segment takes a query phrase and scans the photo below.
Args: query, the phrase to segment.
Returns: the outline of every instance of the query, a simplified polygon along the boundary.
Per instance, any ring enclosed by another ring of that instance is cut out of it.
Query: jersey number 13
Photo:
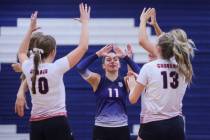
[[[171,88],[176,89],[179,85],[179,81],[178,80],[179,76],[177,72],[175,71],[171,71],[169,74],[170,79],[172,79],[172,82],[169,83]],[[161,74],[163,77],[163,88],[166,89],[168,88],[168,76],[167,71],[162,71]]]

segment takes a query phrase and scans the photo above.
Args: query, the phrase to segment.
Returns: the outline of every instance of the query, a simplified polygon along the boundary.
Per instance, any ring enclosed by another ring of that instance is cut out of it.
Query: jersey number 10
[[[40,77],[38,80],[38,87],[39,93],[44,94],[45,94],[49,91],[48,80],[44,77]],[[35,91],[35,93],[36,93],[36,92]]]
[[[172,78],[172,82],[170,82],[170,87],[174,89],[176,89],[179,85],[179,81],[178,80],[179,76],[177,72],[176,71],[172,71],[168,74],[170,75],[168,76]],[[163,88],[166,89],[168,88],[168,79],[167,72],[166,71],[162,71],[161,74],[163,77]]]

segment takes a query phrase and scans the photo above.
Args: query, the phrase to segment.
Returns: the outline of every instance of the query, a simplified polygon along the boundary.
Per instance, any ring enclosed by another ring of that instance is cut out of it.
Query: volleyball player
[[[141,108],[139,137],[144,140],[184,140],[185,138],[184,125],[182,109],[182,102],[187,86],[191,83],[192,79],[193,71],[190,58],[192,55],[193,48],[191,43],[187,40],[180,41],[177,37],[173,32],[165,33],[160,35],[157,46],[152,46],[157,48],[154,52],[157,55],[158,59],[144,65],[141,70],[136,81],[134,77],[129,77],[128,83],[130,90],[129,99],[131,103],[136,103],[141,95]],[[144,9],[141,15],[140,31],[141,33],[142,26],[146,27],[146,22],[148,19],[151,12],[151,9],[146,10]],[[151,46],[151,42],[147,38],[147,33],[145,37],[144,37],[146,44]]]
[[[30,140],[72,140],[73,138],[70,128],[68,125],[66,109],[65,102],[65,87],[63,81],[63,74],[76,65],[88,49],[88,24],[90,13],[90,9],[87,5],[79,4],[80,14],[80,19],[82,26],[80,39],[78,47],[71,52],[65,56],[53,62],[56,54],[56,42],[54,38],[49,35],[45,35],[36,41],[36,46],[33,50],[33,55],[32,59],[28,59],[27,53],[32,32],[36,28],[37,12],[33,13],[31,17],[31,23],[28,31],[22,43],[18,53],[19,60],[22,66],[22,70],[26,77],[28,87],[30,90],[32,101],[32,108],[30,122],[31,126],[30,135]]]
[[[28,90],[27,83],[25,77],[25,76],[22,72],[22,69],[20,63],[15,63],[11,65],[13,66],[12,67],[15,72],[22,73],[21,76],[20,75],[21,84],[18,90],[18,91],[15,103],[15,111],[18,115],[19,117],[23,117],[24,115],[24,109],[27,108],[28,108],[27,103],[25,98],[25,94]],[[43,33],[41,32],[34,32],[31,37],[29,44],[29,49],[27,55],[29,57],[30,57],[30,53],[31,55],[33,49],[36,44],[36,42],[39,38],[43,37]]]
[[[139,72],[139,66],[133,62],[121,49],[116,46],[111,45],[107,45],[95,53],[89,56],[80,62],[77,66],[77,68],[82,77],[92,86],[94,94],[96,98],[96,106],[95,123],[93,133],[93,140],[129,140],[130,138],[129,130],[128,125],[128,118],[126,108],[126,99],[128,95],[128,89],[125,81],[126,77],[120,75],[119,71],[120,67],[120,58],[124,60],[131,68],[134,72]],[[87,67],[100,57],[102,57],[102,66],[105,72],[104,74],[101,74],[93,72],[88,69]]]

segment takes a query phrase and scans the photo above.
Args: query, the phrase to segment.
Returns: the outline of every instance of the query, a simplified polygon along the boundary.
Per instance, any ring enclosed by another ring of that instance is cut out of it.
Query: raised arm
[[[27,52],[28,54],[29,45],[32,33],[38,29],[40,28],[38,27],[37,26],[37,16],[38,12],[36,10],[33,14],[32,12],[31,18],[30,25],[28,30],[22,42],[21,43],[20,47],[18,51],[18,58],[21,64],[26,60],[28,59]]]
[[[163,33],[161,29],[158,24],[156,17],[156,12],[155,8],[152,8],[151,17],[151,21],[146,23],[151,24],[149,25],[153,26],[154,29],[157,36],[159,36]]]
[[[74,67],[80,60],[84,55],[88,49],[89,36],[88,21],[89,23],[90,13],[90,6],[87,6],[87,4],[84,5],[82,2],[79,6],[80,12],[80,21],[82,25],[81,28],[81,33],[78,47],[72,51],[68,54],[67,55],[67,56],[69,63],[70,68]]]
[[[139,42],[140,46],[141,46],[147,51],[152,54],[156,56],[158,56],[158,52],[156,47],[153,43],[149,41],[146,30],[146,24],[152,13],[152,9],[150,8],[146,10],[145,8],[144,8],[141,14],[140,19],[140,23],[139,32],[140,30],[139,37]]]
[[[95,73],[89,70],[88,68],[94,61],[100,57],[105,56],[106,56],[108,52],[112,50],[112,45],[106,45],[106,46],[100,49],[100,50],[84,59],[77,65],[77,69],[80,74],[83,78],[84,79],[92,86],[94,92],[95,92],[99,84],[101,76],[97,73]]]

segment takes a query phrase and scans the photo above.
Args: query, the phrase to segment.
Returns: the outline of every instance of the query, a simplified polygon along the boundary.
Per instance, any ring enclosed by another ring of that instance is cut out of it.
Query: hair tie
[[[37,53],[42,54],[44,53],[43,49],[37,48],[33,48],[33,53]]]

